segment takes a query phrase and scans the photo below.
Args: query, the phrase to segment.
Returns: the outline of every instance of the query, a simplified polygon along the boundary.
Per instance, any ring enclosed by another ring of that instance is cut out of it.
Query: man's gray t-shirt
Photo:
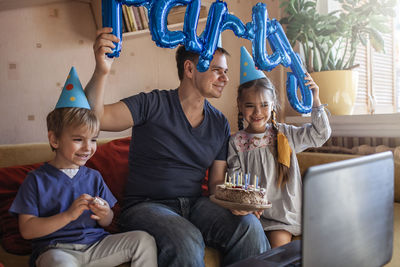
[[[154,90],[149,93],[141,93],[122,100],[127,106],[131,112],[134,123],[129,155],[129,164],[130,170],[125,190],[124,206],[130,206],[130,202],[142,197],[154,199],[171,199],[179,197],[196,197],[201,195],[201,185],[208,167],[216,160],[227,160],[227,146],[230,134],[230,129],[228,121],[222,113],[211,105],[206,99],[204,103],[204,119],[196,129],[191,126],[184,113],[180,103],[177,89],[174,90]]]

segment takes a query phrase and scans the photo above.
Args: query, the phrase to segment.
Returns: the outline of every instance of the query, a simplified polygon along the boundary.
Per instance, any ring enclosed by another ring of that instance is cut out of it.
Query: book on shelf
[[[149,27],[147,16],[146,17],[147,10],[144,6],[140,6],[139,8],[138,6],[139,11],[142,24],[144,29],[148,29]]]
[[[167,18],[168,25],[180,23],[183,23],[184,21],[186,9],[186,6],[176,6],[172,8],[171,9]],[[203,18],[207,17],[207,10],[206,6],[201,6],[199,14],[199,18]]]
[[[144,11],[146,12],[144,12],[147,23],[148,25],[149,23],[149,18],[148,9],[144,7]]]
[[[125,24],[125,28],[128,32],[132,32],[133,31],[131,27],[130,22],[127,11],[127,7],[126,5],[122,5],[123,21],[124,26]]]
[[[139,8],[134,6],[131,6],[132,10],[133,10],[134,18],[136,22],[137,28],[138,30],[142,30],[144,29],[143,25],[141,21],[140,15]]]
[[[122,5],[122,9],[123,17],[122,22],[123,32],[131,32],[143,30],[149,28],[149,22],[147,10],[144,6],[137,7],[133,6]],[[168,25],[180,23],[183,23],[185,18],[186,6],[176,6],[170,9],[167,19]],[[199,18],[203,18],[207,17],[207,13],[206,6],[201,6]]]
[[[127,6],[127,11],[131,24],[132,31],[136,31],[140,30],[136,22],[136,21],[132,7],[133,6]]]
[[[122,33],[128,32],[126,24],[123,18],[122,23],[121,29],[122,27]]]

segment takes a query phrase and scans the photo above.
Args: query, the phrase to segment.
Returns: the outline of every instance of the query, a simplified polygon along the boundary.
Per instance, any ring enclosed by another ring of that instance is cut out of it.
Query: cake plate
[[[232,210],[237,210],[252,211],[263,210],[269,208],[271,208],[272,205],[269,201],[269,203],[265,205],[255,204],[246,204],[238,203],[227,201],[216,199],[214,195],[211,195],[210,198],[211,201],[225,208]]]

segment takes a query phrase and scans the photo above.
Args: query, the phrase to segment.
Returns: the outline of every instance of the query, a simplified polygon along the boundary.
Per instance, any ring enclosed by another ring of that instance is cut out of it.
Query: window
[[[400,28],[400,2],[398,1],[396,10],[397,14],[395,18],[387,18],[391,20],[391,30],[389,34],[384,34],[385,48],[385,54],[378,53],[369,46],[365,47],[361,46],[358,51],[356,61],[361,65],[358,69],[359,75],[359,87],[354,112],[352,116],[332,116],[330,119],[332,130],[332,136],[337,137],[368,137],[391,138],[400,136]],[[336,0],[324,0],[318,2],[320,12],[329,12],[336,9],[340,6]],[[310,121],[309,117],[290,116],[285,118],[285,123],[295,124],[299,125]],[[398,140],[395,146],[399,146]]]
[[[395,19],[388,17],[389,33],[383,34],[383,38],[385,43],[385,53],[377,53],[369,44],[365,47],[360,45],[357,51],[355,63],[361,65],[356,69],[359,73],[359,80],[357,96],[353,114],[384,114],[400,112],[400,72],[399,51],[400,19],[399,13]],[[319,2],[319,10],[322,12],[330,12],[340,8],[340,4],[335,0],[326,0]],[[396,9],[399,10],[400,3]]]
[[[399,95],[399,88],[396,83],[397,77],[399,73],[398,60],[395,49],[395,23],[393,19],[390,19],[390,33],[384,34],[383,36],[385,43],[385,53],[378,53],[369,45],[366,47],[360,46],[357,52],[356,61],[361,66],[358,68],[359,76],[359,80],[358,91],[354,110],[354,114],[383,114],[399,112],[400,110]]]

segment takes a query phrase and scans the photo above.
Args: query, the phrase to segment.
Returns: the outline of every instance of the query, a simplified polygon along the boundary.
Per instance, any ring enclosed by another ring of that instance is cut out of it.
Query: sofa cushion
[[[0,168],[0,204],[1,202],[0,211],[0,230],[2,234],[2,245],[5,250],[12,253],[21,255],[30,253],[31,249],[30,241],[23,239],[19,232],[17,218],[10,214],[8,211],[15,197],[19,187],[25,178],[27,173],[39,167],[41,163],[36,164],[2,168]]]

